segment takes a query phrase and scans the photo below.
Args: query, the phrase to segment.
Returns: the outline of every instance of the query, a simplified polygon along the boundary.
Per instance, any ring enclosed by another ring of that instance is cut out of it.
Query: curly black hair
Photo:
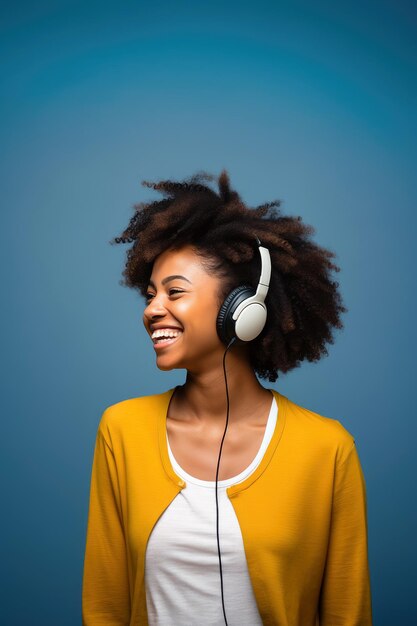
[[[339,272],[340,268],[331,261],[335,253],[312,242],[309,236],[315,233],[314,227],[302,223],[302,217],[282,216],[280,199],[265,203],[254,208],[246,206],[236,191],[231,189],[227,171],[223,170],[218,178],[218,193],[207,184],[216,178],[204,172],[199,172],[180,182],[166,180],[155,182],[142,181],[143,185],[161,193],[165,198],[134,205],[134,214],[121,236],[113,238],[109,243],[134,243],[127,251],[127,258],[121,285],[137,289],[145,298],[153,264],[157,256],[168,249],[178,249],[186,245],[192,245],[206,269],[222,278],[219,305],[231,290],[243,283],[257,287],[260,271],[260,261],[256,243],[256,237],[269,249],[272,266],[270,286],[265,302],[268,313],[265,328],[257,338],[248,344],[250,363],[257,375],[272,382],[276,381],[280,372],[285,373],[299,366],[304,359],[313,362],[328,354],[325,343],[334,343],[332,328],[344,328],[339,316],[348,310],[343,304],[338,288],[340,284],[332,280],[331,271]]]

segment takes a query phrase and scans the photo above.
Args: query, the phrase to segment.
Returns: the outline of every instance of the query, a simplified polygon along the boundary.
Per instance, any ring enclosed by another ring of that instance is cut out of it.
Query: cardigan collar
[[[287,405],[288,400],[285,396],[275,390],[270,389],[276,400],[278,407],[278,417],[274,432],[260,463],[254,471],[244,480],[225,489],[229,497],[233,497],[238,493],[246,489],[260,477],[267,467],[270,462],[279,443],[285,426]],[[166,435],[166,421],[170,402],[176,388],[172,388],[161,395],[161,407],[157,415],[157,425],[159,449],[162,464],[167,475],[174,482],[177,487],[183,488],[187,485],[184,480],[176,474],[172,466],[169,456]]]

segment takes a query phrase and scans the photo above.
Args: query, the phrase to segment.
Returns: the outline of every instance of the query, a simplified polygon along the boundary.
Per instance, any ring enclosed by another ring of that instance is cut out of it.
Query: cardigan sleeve
[[[128,626],[130,619],[130,601],[126,547],[119,493],[117,471],[114,454],[99,427],[96,439],[92,469],[84,567],[82,591],[82,626]]]
[[[368,561],[367,518],[366,486],[355,443],[353,442],[350,452],[340,466],[336,468],[334,487],[330,533],[327,555],[320,596],[319,617],[319,626],[372,626],[372,613],[369,568]]]

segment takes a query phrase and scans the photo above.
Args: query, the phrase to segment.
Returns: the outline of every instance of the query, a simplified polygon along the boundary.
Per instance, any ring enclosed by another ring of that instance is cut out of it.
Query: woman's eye
[[[183,293],[183,291],[182,289],[174,288],[170,288],[168,292],[169,295],[172,296]],[[145,296],[146,301],[149,302],[155,297],[155,294],[151,293],[152,292],[147,292]]]

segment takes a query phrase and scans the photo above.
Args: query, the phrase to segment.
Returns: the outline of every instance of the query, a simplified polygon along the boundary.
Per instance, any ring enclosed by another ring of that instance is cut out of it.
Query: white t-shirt
[[[204,481],[191,476],[180,467],[173,456],[167,436],[169,457],[175,472],[186,481],[186,485],[177,495],[155,524],[147,545],[145,569],[146,598],[149,626],[218,626],[224,623],[221,594],[219,562],[217,544],[216,519],[215,481]],[[258,466],[272,437],[277,421],[278,407],[274,397],[273,399],[263,439],[257,454],[248,467],[236,476],[218,482],[219,530],[225,609],[229,626],[262,626],[248,571],[240,527],[233,507],[226,493],[226,488],[247,478]]]

